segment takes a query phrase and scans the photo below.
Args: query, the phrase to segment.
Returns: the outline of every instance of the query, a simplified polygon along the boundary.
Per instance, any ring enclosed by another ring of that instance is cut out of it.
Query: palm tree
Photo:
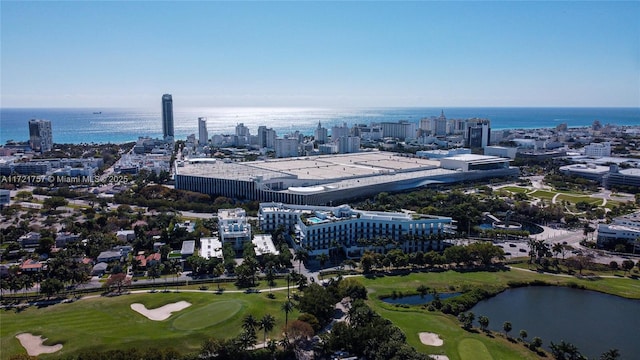
[[[486,331],[487,328],[489,324],[489,319],[487,316],[481,315],[483,316],[479,316],[478,321],[480,325],[482,331]]]
[[[265,346],[268,350],[271,355],[272,359],[276,358],[274,356],[277,349],[278,342],[276,340],[272,339],[270,339],[268,343]]]
[[[258,322],[252,314],[250,314],[244,317],[243,321],[242,326],[245,331],[251,331],[255,332],[255,328],[257,327],[259,323]]]
[[[321,267],[324,267],[325,264],[329,258],[327,254],[323,253],[322,252],[319,256],[318,254],[318,260],[320,264]]]
[[[282,309],[285,313],[285,329],[287,328],[288,322],[288,314],[292,311],[294,307],[292,302],[288,299],[287,300],[282,306]]]
[[[618,349],[611,349],[601,354],[602,355],[598,358],[601,360],[615,360],[620,358],[620,354]]]
[[[564,249],[564,246],[560,243],[554,243],[552,246],[552,251],[555,255],[556,259],[556,263],[557,261],[558,254],[562,253]],[[563,255],[563,259],[564,261],[564,257]]]
[[[34,282],[31,276],[26,274],[22,274],[24,275],[20,275],[20,280],[22,287],[24,290],[25,300],[27,297],[26,293],[28,289],[34,286]]]
[[[266,338],[267,332],[271,331],[274,328],[275,324],[275,318],[270,314],[265,314],[260,320],[258,323],[259,327],[264,331],[264,337],[263,342],[266,347]]]
[[[508,337],[508,333],[512,330],[512,325],[509,321],[505,321],[503,324],[503,329],[505,333],[505,337],[509,338]]]
[[[524,330],[520,330],[519,335],[520,337],[523,341],[524,342],[528,335],[527,331],[523,329]]]
[[[255,331],[248,331],[244,330],[237,338],[237,341],[240,346],[245,350],[252,346],[256,343],[256,336]]]
[[[298,261],[299,262],[298,266],[299,265],[298,273],[302,272],[301,271],[301,264],[307,260],[309,255],[307,251],[308,250],[302,249],[304,248],[300,248],[295,251],[294,260]]]

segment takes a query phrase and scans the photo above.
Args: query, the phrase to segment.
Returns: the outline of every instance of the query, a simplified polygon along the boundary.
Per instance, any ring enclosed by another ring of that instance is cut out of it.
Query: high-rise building
[[[328,132],[326,128],[323,128],[320,122],[318,122],[318,126],[317,127],[314,131],[314,138],[317,144],[323,144],[327,142],[328,140]]]
[[[384,137],[398,138],[399,140],[412,139],[416,138],[416,124],[403,120],[396,122],[383,122],[378,125],[382,128],[382,131]]]
[[[277,158],[294,157],[299,155],[299,142],[297,138],[277,138],[275,141],[275,152]]]
[[[483,148],[490,145],[490,141],[491,130],[490,125],[490,120],[486,119],[480,119],[474,118],[467,120],[465,135],[465,142],[467,147],[474,148]]]
[[[244,125],[243,123],[240,123],[236,125],[235,131],[235,135],[241,137],[247,137],[247,139],[250,135],[250,131],[249,128]]]
[[[208,144],[207,119],[203,117],[199,117],[198,119],[199,139],[198,137],[199,145],[204,146]]]
[[[30,119],[29,122],[29,143],[32,150],[43,153],[52,149],[53,142],[52,139],[52,130],[51,121],[47,120],[37,119]]]
[[[333,126],[331,129],[331,137],[332,141],[336,141],[337,138],[348,136],[350,135],[350,130],[346,123],[342,123],[344,124],[341,126]]]
[[[259,126],[258,131],[258,146],[261,148],[265,148],[274,149],[275,145],[276,137],[276,132],[272,128],[268,128],[265,126]]]
[[[173,140],[174,136],[174,120],[173,115],[172,94],[164,94],[162,97],[162,113],[163,135],[165,140]]]

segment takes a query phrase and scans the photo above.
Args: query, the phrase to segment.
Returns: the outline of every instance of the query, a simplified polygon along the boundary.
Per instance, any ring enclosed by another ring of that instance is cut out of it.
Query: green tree
[[[247,314],[243,319],[242,326],[245,331],[254,331],[255,333],[255,329],[259,324],[258,320],[251,314]]]
[[[526,339],[528,335],[527,331],[523,329],[524,330],[520,330],[519,334],[520,338],[524,341],[526,341]]]
[[[467,246],[467,250],[472,258],[477,260],[481,262],[484,266],[491,266],[494,258],[504,259],[504,253],[503,249],[499,247],[494,245],[490,242],[475,242]]]
[[[531,342],[529,346],[531,350],[537,351],[537,349],[541,347],[543,343],[542,339],[539,337],[534,337]]]
[[[486,316],[482,315],[478,317],[478,322],[482,331],[486,331],[488,327],[489,323],[489,318]]]
[[[147,272],[147,277],[151,278],[153,282],[153,287],[155,290],[155,281],[156,279],[161,277],[162,270],[161,268],[161,264],[157,263],[148,267]]]
[[[294,260],[299,262],[298,265],[298,273],[302,272],[301,271],[301,265],[302,263],[307,261],[309,256],[308,251],[302,248],[298,248],[295,252]]]
[[[626,273],[633,269],[634,265],[633,261],[627,259],[622,262],[622,268],[624,271],[625,276],[626,274]]]
[[[321,253],[317,258],[319,262],[321,267],[325,267],[324,266],[329,259],[328,255],[325,253]]]
[[[360,260],[360,265],[364,273],[366,274],[370,273],[374,263],[375,262],[373,253],[366,251],[363,255]]]
[[[620,354],[618,349],[611,349],[607,351],[600,355],[599,360],[616,360],[620,358]]]
[[[40,287],[40,291],[48,297],[46,298],[50,298],[52,295],[57,294],[64,289],[64,285],[60,280],[53,278],[49,278],[41,282]]]
[[[46,198],[43,203],[43,205],[46,209],[53,210],[57,209],[59,207],[68,205],[68,201],[62,197],[56,196],[51,196],[53,197]]]
[[[512,329],[512,325],[509,321],[505,321],[503,324],[503,329],[505,333],[505,335],[508,339],[508,334]]]
[[[551,351],[552,356],[557,360],[587,360],[578,350],[576,346],[563,340],[557,344],[551,341],[549,347]]]
[[[287,328],[288,322],[288,315],[293,311],[294,307],[293,303],[288,299],[287,300],[285,303],[284,302],[281,308],[285,313],[285,329]]]
[[[266,337],[267,333],[271,331],[274,327],[276,322],[275,318],[270,314],[265,314],[260,320],[258,323],[260,328],[264,331],[264,335],[263,342],[266,347]]]
[[[325,288],[315,283],[313,283],[304,290],[304,295],[300,298],[298,306],[301,312],[309,313],[315,316],[320,322],[324,324],[332,318],[336,301],[328,292]]]

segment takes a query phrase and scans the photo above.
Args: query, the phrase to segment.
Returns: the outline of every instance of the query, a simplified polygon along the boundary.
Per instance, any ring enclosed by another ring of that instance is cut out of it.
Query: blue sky
[[[239,106],[340,107],[400,106],[640,106],[640,2],[239,2],[22,2],[1,0],[0,107],[157,107],[162,93],[172,93],[176,106]]]

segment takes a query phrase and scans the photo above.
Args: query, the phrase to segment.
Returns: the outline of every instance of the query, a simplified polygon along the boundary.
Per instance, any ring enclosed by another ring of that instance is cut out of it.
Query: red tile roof
[[[20,269],[25,270],[41,270],[42,268],[42,264],[36,260],[28,259],[29,260],[25,260],[20,266]]]

